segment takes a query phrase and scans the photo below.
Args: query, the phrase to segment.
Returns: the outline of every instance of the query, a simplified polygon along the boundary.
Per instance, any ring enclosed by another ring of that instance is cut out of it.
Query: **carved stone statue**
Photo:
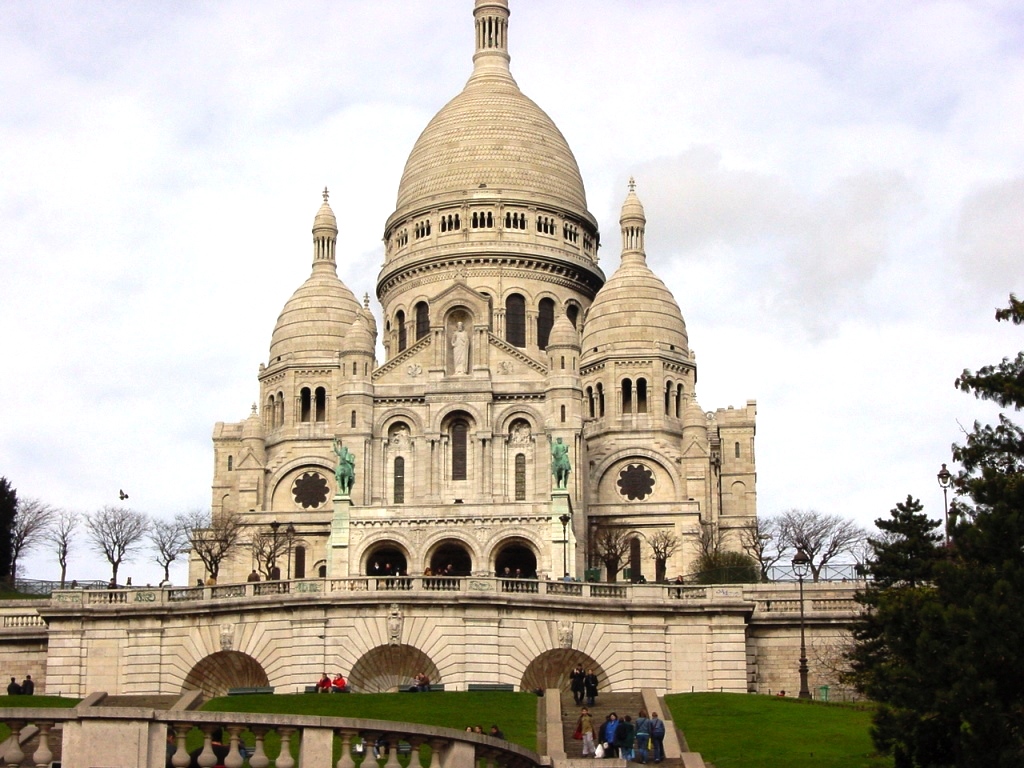
[[[335,475],[339,494],[346,496],[350,494],[355,478],[355,456],[335,438],[333,442],[333,450],[338,458],[338,462],[335,469]]]
[[[464,375],[468,374],[469,353],[469,337],[467,332],[464,328],[464,322],[458,321],[450,342],[453,352],[453,370],[456,375]]]
[[[563,443],[563,439],[559,437],[552,446],[552,473],[556,482],[556,488],[560,490],[566,489],[571,467],[568,452],[568,446]]]
[[[568,649],[572,648],[573,632],[572,623],[568,621],[559,621],[557,626],[559,646],[564,649]]]
[[[389,615],[387,620],[388,636],[388,645],[401,645],[401,638],[403,622],[403,617],[397,602],[390,605]]]

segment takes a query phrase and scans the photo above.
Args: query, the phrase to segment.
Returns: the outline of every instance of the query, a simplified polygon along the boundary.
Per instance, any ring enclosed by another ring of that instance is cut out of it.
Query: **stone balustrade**
[[[94,765],[132,764],[142,768],[165,768],[167,735],[172,733],[178,746],[170,763],[179,768],[191,764],[185,740],[195,727],[202,731],[204,746],[199,765],[217,765],[211,744],[213,732],[219,728],[230,751],[223,764],[229,768],[241,768],[245,759],[252,768],[296,768],[354,768],[360,760],[362,768],[400,768],[399,752],[409,752],[408,768],[531,768],[551,762],[536,753],[506,741],[453,729],[367,719],[174,710],[158,712],[150,709],[81,707],[74,709],[9,708],[0,710],[0,719],[10,727],[14,737],[6,742],[0,765],[13,768],[22,766],[27,756],[37,766],[47,767],[53,759],[55,728],[60,727],[63,768],[87,768]],[[26,737],[33,736],[38,728],[38,745],[26,756],[23,746]],[[266,736],[274,732],[281,743],[275,754],[269,754]],[[333,751],[336,736],[341,742],[341,757],[334,762]],[[242,737],[247,731],[253,744],[245,748]],[[374,743],[383,745],[379,759],[375,756]],[[420,752],[428,756],[425,765]]]

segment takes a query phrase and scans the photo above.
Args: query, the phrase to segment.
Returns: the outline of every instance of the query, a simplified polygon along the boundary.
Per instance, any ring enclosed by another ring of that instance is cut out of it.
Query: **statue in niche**
[[[222,651],[229,651],[233,649],[234,629],[234,625],[230,623],[220,624],[220,643]]]
[[[410,437],[408,428],[404,425],[398,425],[392,429],[390,437],[392,445],[397,449],[405,449],[409,447]]]
[[[389,615],[387,619],[388,637],[388,644],[396,646],[401,644],[401,637],[403,621],[403,617],[398,604],[394,603],[390,605]]]
[[[512,426],[510,440],[513,444],[520,445],[528,443],[531,437],[531,428],[526,422],[518,421]]]
[[[461,320],[456,323],[455,329],[452,333],[450,344],[452,348],[453,360],[453,372],[457,375],[467,375],[469,363],[469,336],[464,327],[464,323]]]
[[[336,455],[338,460],[335,470],[335,475],[339,494],[345,496],[349,495],[355,478],[355,456],[335,438],[333,442],[333,450]]]
[[[559,646],[564,649],[568,649],[572,648],[573,634],[572,623],[567,621],[560,621],[557,626]]]
[[[564,444],[563,439],[559,437],[552,446],[552,473],[556,483],[556,489],[561,490],[566,489],[571,467],[568,452],[568,446]]]

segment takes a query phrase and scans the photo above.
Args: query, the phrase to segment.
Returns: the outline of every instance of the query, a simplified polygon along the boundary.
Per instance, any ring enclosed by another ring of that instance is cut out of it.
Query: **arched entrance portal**
[[[387,645],[374,648],[361,657],[354,665],[349,676],[350,687],[354,692],[375,693],[395,691],[411,686],[414,676],[424,672],[432,683],[442,684],[439,671],[430,658],[417,648],[407,645]]]
[[[269,681],[265,671],[258,661],[246,654],[235,651],[220,651],[206,657],[197,663],[187,675],[182,687],[182,692],[200,689],[206,697],[211,698],[226,695],[229,689],[243,687],[269,687]]]
[[[568,691],[570,683],[569,676],[575,666],[580,665],[585,669],[593,669],[599,680],[599,691],[606,689],[607,676],[602,667],[591,657],[584,652],[573,649],[560,648],[546,651],[532,661],[523,673],[521,685],[522,690],[531,691],[552,688]]]
[[[501,576],[507,573],[513,575],[519,570],[523,578],[535,578],[537,573],[537,558],[531,547],[521,540],[517,539],[511,539],[502,543],[495,559],[495,574]]]
[[[399,574],[408,575],[407,559],[403,551],[396,545],[391,542],[384,542],[371,550],[366,560],[366,575],[377,576]]]
[[[433,552],[430,558],[430,568],[434,574],[470,575],[472,571],[472,559],[464,544],[454,540],[448,540],[440,544]]]

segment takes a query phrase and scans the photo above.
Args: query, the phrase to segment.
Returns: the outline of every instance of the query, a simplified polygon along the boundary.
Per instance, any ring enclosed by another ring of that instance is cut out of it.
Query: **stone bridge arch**
[[[410,645],[399,644],[379,646],[372,649],[359,658],[353,666],[349,675],[349,684],[353,691],[363,693],[374,693],[396,691],[412,686],[414,676],[424,672],[432,683],[443,684],[437,666],[424,652]]]
[[[194,665],[186,677],[182,687],[182,692],[200,689],[207,698],[212,698],[227,695],[229,689],[244,687],[269,687],[269,679],[261,664],[253,657],[237,651],[220,651],[207,656]]]
[[[535,658],[524,671],[520,687],[525,691],[553,688],[568,692],[570,685],[570,672],[579,664],[585,669],[593,669],[599,680],[599,691],[607,689],[607,675],[599,663],[585,652],[569,648],[557,648],[546,651]]]

